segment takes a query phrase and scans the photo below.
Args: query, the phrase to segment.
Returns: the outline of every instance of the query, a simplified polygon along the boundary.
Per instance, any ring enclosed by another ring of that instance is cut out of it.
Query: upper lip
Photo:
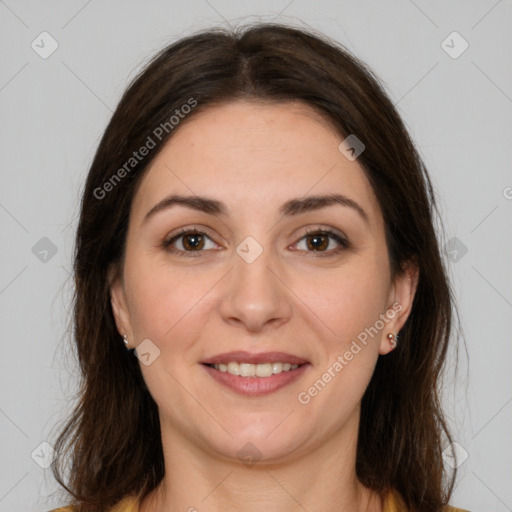
[[[300,365],[309,362],[304,359],[288,353],[279,352],[252,353],[244,351],[234,351],[217,355],[201,361],[202,364],[226,364],[230,362],[246,363],[251,364],[273,363],[276,362],[287,363]]]

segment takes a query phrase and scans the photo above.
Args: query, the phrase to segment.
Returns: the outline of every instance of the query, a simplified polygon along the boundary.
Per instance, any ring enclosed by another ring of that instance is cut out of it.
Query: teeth
[[[256,366],[252,364],[239,364],[239,371],[240,371],[239,375],[243,377],[255,377],[256,375]]]
[[[238,363],[234,362],[230,362],[227,366],[227,372],[233,375],[235,375],[239,376],[240,374],[240,368]]]
[[[288,371],[295,370],[299,365],[295,364],[275,362],[273,363],[251,364],[245,363],[229,362],[227,365],[222,363],[213,365],[216,370],[238,376],[247,377],[268,377],[274,374],[278,374],[284,371]]]

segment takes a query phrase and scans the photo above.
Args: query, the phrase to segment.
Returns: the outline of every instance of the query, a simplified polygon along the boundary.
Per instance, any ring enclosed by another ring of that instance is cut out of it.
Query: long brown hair
[[[77,510],[103,511],[131,493],[145,496],[160,483],[165,472],[157,408],[144,382],[137,359],[125,349],[115,325],[109,297],[108,268],[121,268],[132,199],[146,168],[179,125],[169,121],[178,110],[189,114],[180,117],[181,124],[212,104],[242,99],[282,102],[301,99],[331,122],[342,138],[354,133],[366,146],[358,160],[371,183],[383,213],[388,248],[393,274],[403,271],[403,264],[414,259],[419,268],[419,281],[411,313],[400,333],[398,347],[392,354],[379,358],[372,378],[363,398],[356,461],[357,478],[365,485],[381,493],[390,487],[398,490],[411,511],[436,512],[450,499],[457,472],[446,473],[441,452],[452,440],[442,409],[438,392],[452,325],[452,296],[434,227],[436,204],[432,186],[424,166],[394,106],[371,71],[337,43],[313,32],[275,24],[259,24],[233,30],[211,29],[177,41],[157,54],[126,90],[102,138],[88,174],[83,194],[75,250],[74,339],[82,377],[78,403],[54,444],[57,454],[52,468],[57,481],[70,493]],[[154,144],[148,155],[134,162],[132,153],[148,143],[149,136]],[[195,101],[197,105],[185,111],[180,108]]]

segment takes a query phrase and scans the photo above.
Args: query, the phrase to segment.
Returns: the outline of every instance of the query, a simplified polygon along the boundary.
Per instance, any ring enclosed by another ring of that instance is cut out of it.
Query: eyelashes
[[[304,240],[311,239],[315,240],[313,247],[314,247],[314,250],[306,252],[333,254],[339,252],[344,249],[346,249],[350,246],[348,240],[337,233],[331,230],[327,229],[308,229],[304,235],[300,238],[298,243]],[[319,251],[317,246],[318,240],[323,239],[328,241],[328,245],[332,240],[339,244],[339,247],[332,249],[328,251]]]
[[[211,238],[204,232],[194,228],[192,229],[184,229],[179,231],[178,233],[168,240],[164,242],[164,247],[167,251],[184,256],[198,256],[200,252],[205,252],[203,251],[185,249],[185,245],[183,244],[183,240],[181,242],[183,249],[177,249],[173,244],[178,240],[182,239],[187,240],[186,244],[190,247],[203,249],[205,245],[205,238],[206,238],[213,242]],[[195,240],[190,244],[190,239]],[[192,254],[182,254],[184,253],[194,253]]]
[[[294,247],[300,245],[304,240],[306,249],[299,249],[299,252],[306,252],[311,257],[326,257],[335,255],[350,247],[350,244],[346,238],[336,232],[329,229],[320,228],[308,229],[301,238],[290,247]],[[208,234],[195,228],[184,228],[170,238],[166,239],[162,245],[163,249],[170,253],[185,257],[197,257],[202,255],[202,253],[219,250],[214,247],[207,247],[209,241],[212,246],[216,245]],[[329,249],[333,242],[338,246]],[[181,248],[175,246],[181,244]],[[326,246],[328,250],[323,250]]]

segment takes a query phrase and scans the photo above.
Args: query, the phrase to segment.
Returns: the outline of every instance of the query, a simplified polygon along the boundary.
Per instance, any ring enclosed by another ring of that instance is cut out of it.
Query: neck
[[[251,467],[236,460],[227,459],[200,448],[175,432],[162,430],[162,436],[166,472],[163,481],[141,504],[139,512],[167,512],[181,510],[191,512],[243,511],[250,512],[282,512],[292,510],[314,512],[382,512],[381,499],[377,493],[363,486],[356,476],[355,469],[357,438],[357,428],[339,430],[334,437],[313,450],[296,457],[273,461],[260,461]]]

